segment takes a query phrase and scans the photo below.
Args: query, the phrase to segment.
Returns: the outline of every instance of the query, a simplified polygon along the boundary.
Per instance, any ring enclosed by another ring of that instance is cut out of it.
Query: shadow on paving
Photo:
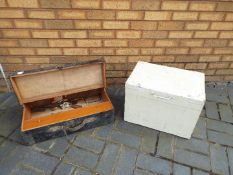
[[[53,139],[30,146],[24,146],[20,134],[20,129],[22,109],[13,93],[0,94],[0,175],[17,174],[29,175],[34,174],[38,175],[42,174],[53,175],[63,174],[78,175],[92,175],[96,174],[105,175],[154,175],[158,174],[167,175],[206,175],[210,174],[225,175],[233,175],[233,118],[232,114],[233,96],[233,84],[224,84],[208,83],[206,87],[207,101],[196,126],[191,139],[189,140],[123,121],[124,101],[124,87],[112,87],[108,88],[109,95],[115,108],[116,121],[112,124],[77,133],[64,137]]]

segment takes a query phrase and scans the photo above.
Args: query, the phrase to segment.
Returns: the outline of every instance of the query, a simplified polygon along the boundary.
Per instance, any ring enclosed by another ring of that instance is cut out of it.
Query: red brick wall
[[[123,83],[128,76],[138,60],[142,60],[182,68],[205,72],[207,80],[213,80],[224,81],[233,80],[233,1],[217,1],[212,0],[204,1],[198,1],[182,0],[178,1],[170,0],[165,0],[161,1],[157,0],[0,0],[0,62],[2,63],[7,74],[13,71],[30,69],[53,65],[68,63],[99,58],[102,57],[107,61],[107,75],[109,83]],[[4,85],[1,79],[0,84]]]

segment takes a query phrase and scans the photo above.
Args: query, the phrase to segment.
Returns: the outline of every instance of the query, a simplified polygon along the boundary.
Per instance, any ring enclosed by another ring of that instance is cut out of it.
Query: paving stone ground
[[[233,104],[233,83],[227,84],[222,84],[208,83],[206,87],[207,100],[191,139],[189,140],[178,137],[144,127],[128,123],[123,121],[124,88],[120,87],[110,87],[109,93],[116,110],[116,120],[112,124],[73,134],[68,136],[50,140],[36,144],[32,146],[24,146],[18,136],[22,110],[13,94],[11,93],[0,94],[0,175],[87,175],[206,175],[210,174],[217,175],[233,175],[233,118],[232,114]]]

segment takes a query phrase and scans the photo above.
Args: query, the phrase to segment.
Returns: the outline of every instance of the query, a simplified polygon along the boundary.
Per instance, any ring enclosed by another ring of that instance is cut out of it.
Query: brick
[[[141,54],[144,55],[162,55],[164,53],[164,49],[162,48],[142,48],[141,50]]]
[[[30,36],[30,34],[28,30],[2,30],[3,36],[6,38],[29,38]]]
[[[191,48],[190,53],[191,54],[210,54],[212,50],[212,48]]]
[[[210,69],[217,68],[228,68],[229,66],[229,64],[228,63],[224,63],[218,62],[220,63],[209,63],[209,64],[208,68],[212,68]]]
[[[188,69],[197,69],[197,70],[201,69],[205,69],[207,66],[207,64],[205,63],[189,63],[187,64],[186,64],[185,68]]]
[[[188,48],[167,48],[166,50],[166,54],[187,54],[188,52]]]
[[[175,21],[177,22],[171,21],[167,22],[169,21],[162,21],[164,22],[159,22],[158,26],[158,30],[182,30],[184,27],[184,22],[179,22]]]
[[[70,1],[68,0],[55,0],[57,1],[51,0],[40,0],[40,6],[43,8],[70,8],[71,4],[70,6]]]
[[[145,11],[145,20],[170,20],[171,18],[171,13],[169,12],[151,12],[147,11],[146,13]]]
[[[73,174],[73,173],[75,169],[75,167],[71,165],[67,164],[66,164],[62,162],[60,165],[59,163],[59,165],[56,169],[54,173],[54,175],[61,175],[65,174],[69,175]]]
[[[137,10],[158,10],[160,7],[160,3],[159,1],[149,0],[135,0],[133,1],[132,2],[132,9]]]
[[[104,142],[91,137],[85,136],[80,135],[75,141],[74,144],[80,147],[91,151],[97,153],[97,154],[101,152],[104,146]]]
[[[169,34],[169,38],[191,38],[193,34],[193,32],[189,31],[170,31]]]
[[[219,38],[233,38],[233,32],[231,31],[227,32],[220,32],[220,34]]]
[[[191,175],[191,169],[189,167],[178,164],[174,164],[173,169],[173,174],[175,175],[179,175],[183,174],[187,175]]]
[[[8,20],[0,20],[0,28],[13,28],[13,24],[12,21]]]
[[[24,18],[24,15],[23,10],[9,9],[0,9],[0,18]]]
[[[155,149],[157,141],[157,137],[159,132],[152,129],[147,128],[143,128],[142,136],[141,147],[140,149],[141,151],[146,153],[153,154],[155,153]]]
[[[211,165],[213,173],[220,174],[229,175],[228,164],[228,159],[226,153],[226,148],[222,147],[218,145],[215,145],[211,144],[210,147],[210,153]],[[221,163],[221,164],[219,163],[220,161]]]
[[[0,47],[17,47],[18,45],[18,44],[17,40],[11,40],[9,39],[5,40],[1,39],[0,42]]]
[[[207,138],[206,129],[206,122],[205,118],[201,117],[200,117],[197,123],[193,133],[192,136],[193,137],[201,139],[205,139]]]
[[[64,38],[87,38],[87,35],[86,31],[62,31],[61,33],[61,37]]]
[[[142,38],[161,38],[159,39],[163,38],[167,38],[168,34],[168,32],[166,31],[143,31],[142,36]]]
[[[207,141],[203,140],[196,139],[192,138],[188,140],[183,139],[181,138],[177,138],[175,142],[176,143],[176,147],[182,149],[184,149],[199,153],[206,154],[204,155],[209,155],[209,143]]]
[[[118,145],[112,144],[107,144],[101,157],[97,166],[96,171],[99,173],[108,175],[106,174],[112,174],[114,166],[115,160],[117,159],[117,155],[119,151],[120,147]]]
[[[10,55],[34,55],[35,54],[34,49],[28,48],[9,48],[8,50]]]
[[[214,21],[222,21],[224,17],[224,13],[216,12],[202,12],[204,13],[200,13],[199,20]]]
[[[0,48],[0,55],[8,55],[8,50],[4,48]]]
[[[101,11],[97,10],[90,10],[92,11],[87,11],[87,15],[86,13],[88,19],[105,19],[103,20],[110,19],[115,19],[115,13],[114,11],[110,11],[102,10]]]
[[[80,168],[77,168],[74,173],[76,175],[80,174],[87,175],[91,175],[92,173],[88,170]]]
[[[233,56],[229,55],[227,56],[222,56],[222,61],[233,61]]]
[[[127,175],[131,175],[134,171],[137,155],[137,151],[135,150],[124,147],[123,148],[120,153],[118,163],[116,164],[115,173],[117,175],[123,175],[121,174]]]
[[[139,39],[137,40],[133,39],[135,40],[130,40],[129,43],[129,47],[153,47],[154,45],[154,41],[153,40]]]
[[[198,56],[194,55],[178,55],[180,56],[176,56],[176,60],[174,61],[179,62],[198,62]]]
[[[164,10],[187,10],[188,6],[188,2],[176,1],[163,1],[162,4],[161,9]]]
[[[210,29],[213,30],[233,30],[233,22],[212,22],[211,27]]]
[[[204,172],[200,170],[194,169],[193,170],[193,175],[209,175],[209,173]]]
[[[139,20],[143,19],[143,12],[139,11],[121,11],[117,12],[117,19],[126,20]]]
[[[78,10],[59,10],[57,14],[58,14],[58,18],[61,19],[85,19],[85,12]]]
[[[96,166],[98,159],[98,155],[95,154],[85,150],[74,147],[71,147],[67,153],[64,157],[64,160],[78,166],[80,166],[80,165],[90,169],[92,169]]]
[[[129,9],[130,7],[130,1],[126,1],[122,0],[110,1],[107,0],[103,1],[103,8],[106,9]]]
[[[184,39],[180,40],[180,46],[187,47],[202,47],[203,46],[204,40],[196,39]]]
[[[15,7],[28,8],[38,8],[39,6],[38,1],[36,0],[19,0],[21,1],[15,0],[7,0],[9,6],[11,7]]]
[[[96,9],[100,8],[100,0],[72,0],[72,7],[76,8],[87,9]]]
[[[48,63],[50,62],[50,59],[46,57],[27,57],[25,58],[26,62],[26,63],[35,64],[42,64],[45,63],[43,64]]]
[[[230,106],[223,104],[219,104],[219,110],[221,118],[221,120],[226,122],[233,123],[233,115],[232,111],[231,106]]]
[[[190,22],[186,23],[186,24],[185,28],[188,30],[207,30],[209,26],[209,22]]]
[[[75,21],[75,27],[78,29],[101,29],[101,22],[99,21],[85,21],[81,20],[83,21]]]
[[[204,155],[191,152],[184,150],[179,149],[175,149],[174,156],[174,160],[180,163],[182,163],[186,165],[190,165],[190,166],[203,169],[207,171],[210,171],[211,167],[210,166],[210,162],[209,157]]]
[[[50,47],[74,47],[75,43],[74,44],[74,40],[68,39],[57,39],[55,40],[48,40],[49,46]]]
[[[101,40],[84,40],[78,39],[80,40],[76,40],[77,46],[80,47],[101,47],[102,43],[101,44]]]
[[[199,62],[213,62],[220,61],[220,56],[212,55],[207,55],[205,56],[200,56]]]
[[[208,135],[208,140],[212,142],[220,144],[220,145],[233,146],[233,136],[228,134],[218,132],[210,130],[207,131]]]
[[[19,40],[20,45],[23,47],[48,47],[48,44],[46,40],[40,39],[23,39]]]
[[[106,31],[102,30],[100,31],[89,31],[89,37],[92,38],[114,38],[114,31]]]
[[[43,30],[45,31],[32,31],[32,34],[33,38],[58,38],[59,36],[58,37],[58,32],[56,31],[49,31]]]
[[[154,175],[154,173],[151,173],[146,170],[139,169],[135,168],[134,175]]]
[[[33,18],[48,19],[55,19],[55,13],[51,10],[31,10],[29,11],[28,12],[28,16],[29,18]]]
[[[105,40],[104,42],[104,46],[107,47],[127,47],[127,41],[125,40]]]
[[[118,31],[117,34],[117,38],[140,38],[140,32],[138,31]]]
[[[197,31],[196,33],[195,31],[194,38],[217,38],[218,32],[216,31]]]
[[[47,20],[45,21],[44,22],[45,28],[48,29],[73,29],[74,27],[72,20]]]
[[[174,137],[168,134],[164,133],[160,133],[158,142],[157,153],[160,156],[168,159],[172,159],[173,157],[173,151],[174,141]]]
[[[125,77],[126,72],[124,71],[108,71],[107,70],[106,75],[108,78],[117,77]]]
[[[123,21],[104,21],[103,24],[103,28],[106,29],[128,29],[129,27],[129,22]]]
[[[228,46],[232,47],[233,45],[233,41],[230,41],[228,45]]]
[[[225,19],[225,21],[233,21],[233,13],[227,13]]]
[[[144,169],[150,171],[154,173],[157,173],[167,175],[171,174],[172,171],[171,166],[171,162],[169,162],[169,161],[154,157],[140,153],[138,156],[136,166],[140,168],[140,169]]]
[[[88,50],[85,48],[65,48],[63,49],[64,55],[88,55]]]
[[[178,40],[170,40],[166,39],[164,40],[156,40],[156,42],[155,46],[158,47],[177,47],[178,45]]]
[[[233,173],[233,149],[231,148],[227,148],[227,150],[229,161],[230,171],[232,175]]]
[[[206,76],[205,80],[206,78],[206,81],[223,81],[224,80],[224,76]]]
[[[214,54],[233,54],[233,52],[232,48],[227,48],[229,47],[225,48],[227,47],[223,48],[215,48],[214,50]]]
[[[104,56],[104,59],[106,63],[126,63],[127,61],[127,57],[125,56]],[[104,131],[106,130],[102,129],[104,130],[101,129],[99,130],[98,131],[98,136],[103,133],[106,133]]]
[[[62,53],[60,49],[56,48],[38,48],[37,51],[37,55],[62,55]]]
[[[4,0],[0,0],[0,7],[6,7],[7,5],[6,6],[6,1]]]
[[[28,20],[15,20],[15,23],[14,21],[16,28],[40,28],[44,27],[42,25],[42,21],[31,20],[27,19]]]
[[[151,56],[129,56],[128,58],[128,62],[132,63],[133,62],[143,61],[150,62],[151,60]]]
[[[198,16],[198,13],[196,12],[174,12],[173,15],[172,19],[175,20],[197,20]]]
[[[94,48],[92,49],[91,47],[90,52],[90,54],[93,55],[114,55],[114,49],[106,48]]]
[[[213,39],[209,39],[205,40],[204,46],[207,47],[223,47],[227,46],[227,42],[229,42],[227,40]]]
[[[207,122],[207,128],[213,130],[220,132],[227,133],[225,134],[230,134],[231,136],[233,129],[233,128],[231,124],[230,123],[226,123],[214,120],[212,120],[208,119]]]
[[[217,105],[215,102],[209,102],[207,101],[205,105],[206,111],[206,116],[209,118],[215,119],[219,120],[219,117]]]
[[[216,3],[214,2],[191,2],[190,5],[189,10],[196,11],[214,11],[216,6]]]
[[[132,21],[131,24],[131,29],[140,30],[156,30],[157,28],[157,22],[142,21]]]
[[[217,9],[215,10],[220,11],[233,11],[233,3],[231,2],[219,2],[217,5]]]
[[[153,62],[174,62],[175,59],[174,56],[153,56],[152,61]]]
[[[139,148],[140,144],[140,137],[134,135],[128,134],[121,132],[117,131],[113,131],[111,134],[110,139],[114,142],[118,143],[134,148]]]
[[[124,49],[116,49],[116,55],[138,55],[139,51],[137,48],[128,48]]]
[[[122,63],[117,63],[119,64],[113,63],[115,64],[107,64],[106,66],[106,70],[127,70],[127,66],[126,65]]]

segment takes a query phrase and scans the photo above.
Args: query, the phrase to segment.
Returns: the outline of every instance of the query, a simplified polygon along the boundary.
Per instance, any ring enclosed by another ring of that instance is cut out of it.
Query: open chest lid
[[[13,88],[21,104],[37,101],[64,95],[67,95],[84,91],[107,87],[106,86],[105,75],[105,62],[93,62],[91,63],[64,67],[60,68],[56,68],[48,70],[39,71],[39,72],[28,73],[12,76],[11,80]]]

